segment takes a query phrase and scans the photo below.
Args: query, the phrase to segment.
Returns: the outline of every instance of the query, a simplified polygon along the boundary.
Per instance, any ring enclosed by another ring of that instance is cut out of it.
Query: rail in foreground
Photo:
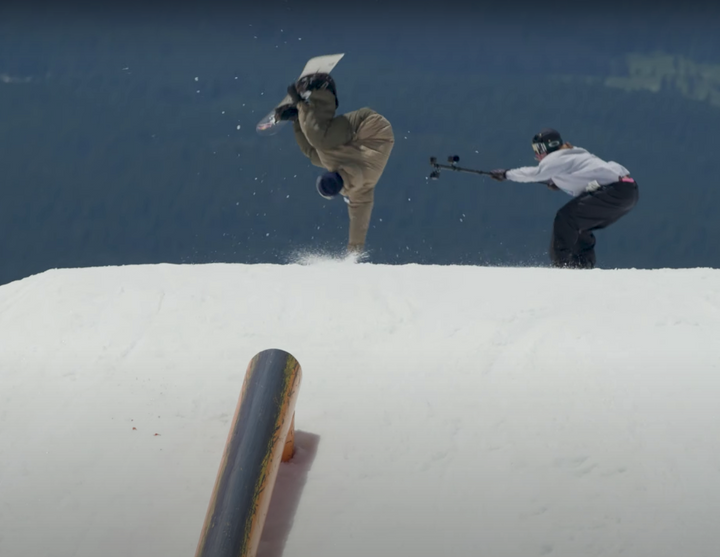
[[[294,447],[294,410],[302,375],[300,364],[290,353],[278,349],[267,349],[256,354],[249,363],[202,530],[195,557],[255,557],[280,464],[292,458]]]

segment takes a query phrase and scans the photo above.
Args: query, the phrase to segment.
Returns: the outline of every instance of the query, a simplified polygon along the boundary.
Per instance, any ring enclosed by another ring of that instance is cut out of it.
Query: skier
[[[348,206],[349,228],[348,252],[361,253],[364,249],[374,202],[375,187],[382,175],[394,145],[394,136],[391,124],[385,117],[367,107],[340,115],[334,115],[339,104],[334,79],[328,73],[316,73],[301,78],[287,88],[292,102],[277,108],[275,113],[276,119],[293,121],[296,142],[313,165],[327,169],[316,181],[317,192],[324,198],[332,199],[339,194],[343,196]]]
[[[594,230],[602,229],[615,222],[634,208],[638,200],[638,186],[625,167],[613,161],[606,162],[584,149],[563,141],[559,132],[548,127],[533,137],[532,146],[539,166],[492,170],[491,177],[497,181],[534,182],[545,183],[551,190],[562,190],[574,198],[558,210],[555,216],[550,247],[550,257],[554,267],[592,269],[596,264]]]

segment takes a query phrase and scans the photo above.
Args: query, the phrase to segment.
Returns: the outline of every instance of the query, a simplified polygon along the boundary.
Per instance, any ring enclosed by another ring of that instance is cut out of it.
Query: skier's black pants
[[[595,267],[595,237],[592,231],[604,228],[615,222],[634,208],[638,200],[638,187],[634,181],[618,181],[589,192],[584,193],[570,201],[557,212],[554,222],[550,251],[550,255],[553,265],[557,267],[582,268],[590,269]]]

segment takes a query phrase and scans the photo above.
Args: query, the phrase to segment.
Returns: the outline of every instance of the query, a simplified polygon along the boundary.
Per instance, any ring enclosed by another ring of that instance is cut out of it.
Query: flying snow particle
[[[237,125],[236,128],[238,130],[242,129],[241,128],[241,125]]]
[[[195,77],[194,79],[196,82],[199,81],[199,77]]]

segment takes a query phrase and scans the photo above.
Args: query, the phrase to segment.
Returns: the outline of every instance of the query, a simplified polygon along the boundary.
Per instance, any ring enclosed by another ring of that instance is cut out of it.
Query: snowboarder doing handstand
[[[532,146],[539,164],[535,167],[523,167],[509,170],[499,169],[491,172],[491,177],[497,181],[533,182],[544,183],[552,190],[561,190],[574,198],[557,211],[554,222],[550,248],[550,257],[554,267],[589,269],[595,268],[596,258],[594,249],[596,241],[593,231],[604,228],[615,222],[634,208],[638,200],[638,185],[625,167],[613,161],[606,162],[585,150],[563,141],[558,131],[546,128],[533,137]]]
[[[394,145],[394,136],[391,124],[385,117],[367,107],[340,115],[335,115],[338,104],[336,87],[333,79],[328,73],[315,73],[301,78],[287,88],[293,102],[276,108],[276,120],[293,120],[295,137],[300,149],[310,160],[313,165],[323,168],[327,171],[317,178],[316,185],[319,194],[328,200],[342,194],[348,206],[349,228],[348,252],[363,253],[374,203],[374,193],[375,187],[382,175]]]

